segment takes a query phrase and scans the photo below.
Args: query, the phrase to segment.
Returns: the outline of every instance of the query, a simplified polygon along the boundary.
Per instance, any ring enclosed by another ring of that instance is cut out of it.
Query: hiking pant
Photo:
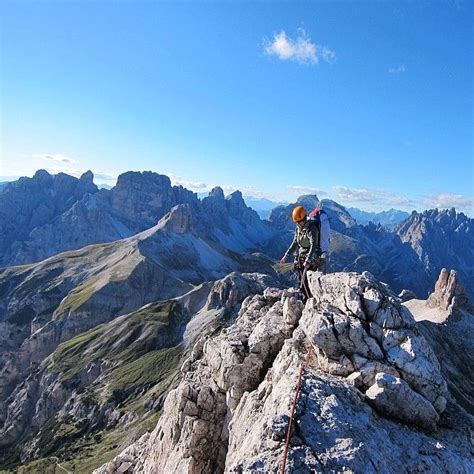
[[[311,291],[310,291],[306,273],[304,270],[304,263],[306,256],[297,256],[294,263],[294,268],[297,273],[298,277],[298,281],[300,286],[300,291],[303,297],[304,301],[312,297]],[[326,260],[324,256],[318,256],[310,265],[307,270],[313,271],[317,271],[325,273],[326,267]]]

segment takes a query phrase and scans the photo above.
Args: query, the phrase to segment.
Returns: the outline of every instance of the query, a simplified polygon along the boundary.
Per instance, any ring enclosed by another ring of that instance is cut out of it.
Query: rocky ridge
[[[300,365],[309,357],[297,405],[287,464],[289,472],[309,472],[313,471],[384,472],[404,471],[469,472],[473,469],[468,436],[473,420],[458,405],[449,393],[437,359],[427,342],[418,332],[413,317],[391,290],[368,274],[339,273],[328,275],[309,273],[309,281],[314,297],[303,307],[291,290],[266,289],[263,294],[246,298],[234,323],[217,336],[199,342],[182,368],[182,381],[167,397],[162,415],[154,431],[144,436],[94,473],[135,472],[154,473],[177,472],[276,472],[280,467],[289,410]]]
[[[140,427],[161,410],[166,393],[173,385],[184,355],[189,352],[196,339],[222,325],[239,306],[244,298],[277,283],[272,277],[260,274],[232,273],[220,280],[201,284],[187,293],[172,300],[153,302],[131,313],[118,317],[108,324],[100,325],[61,344],[32,370],[23,382],[19,383],[4,404],[0,434],[0,447],[4,452],[1,461],[7,464],[53,454],[67,458],[71,457],[72,447],[85,437],[101,439],[107,432],[128,429],[130,434],[140,431]]]

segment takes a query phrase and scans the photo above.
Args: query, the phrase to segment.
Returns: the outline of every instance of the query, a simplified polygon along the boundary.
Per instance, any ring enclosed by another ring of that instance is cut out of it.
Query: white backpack
[[[320,240],[319,245],[322,253],[328,252],[330,247],[330,225],[329,218],[327,214],[324,210],[320,208],[316,208],[310,213],[309,218],[311,221],[315,222],[319,225],[320,233]]]

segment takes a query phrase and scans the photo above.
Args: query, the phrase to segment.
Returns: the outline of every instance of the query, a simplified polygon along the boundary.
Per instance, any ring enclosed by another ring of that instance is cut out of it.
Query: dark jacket
[[[305,263],[311,263],[314,259],[320,255],[320,249],[319,245],[320,239],[320,229],[317,223],[308,219],[301,229],[297,224],[295,231],[294,239],[285,254],[287,256],[295,252],[298,247],[300,252],[298,254],[300,258],[305,258]]]

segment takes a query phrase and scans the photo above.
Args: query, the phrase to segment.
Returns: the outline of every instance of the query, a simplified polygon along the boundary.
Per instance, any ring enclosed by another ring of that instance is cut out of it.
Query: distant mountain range
[[[250,196],[245,196],[244,200],[248,206],[255,210],[259,215],[261,219],[268,219],[271,212],[275,207],[289,204],[285,201],[278,202],[266,199],[267,198],[258,198]]]
[[[274,201],[264,198],[260,198],[248,195],[244,195],[244,200],[246,204],[257,212],[261,219],[267,219],[274,208],[281,205],[286,205],[289,203],[285,201]],[[201,199],[206,197],[209,193],[198,193],[197,196]]]
[[[387,211],[382,211],[377,213],[373,212],[364,211],[357,208],[347,208],[347,210],[352,217],[361,225],[366,225],[370,222],[376,224],[380,224],[386,227],[390,228],[394,228],[398,224],[404,220],[409,217],[409,213],[404,211],[393,209],[393,208]]]
[[[197,232],[216,245],[233,252],[263,252],[276,259],[280,258],[291,240],[294,227],[290,213],[296,203],[274,207],[266,221],[246,204],[239,190],[226,197],[218,186],[201,199],[194,193],[180,186],[172,186],[169,177],[150,172],[128,172],[120,175],[113,189],[97,189],[91,172],[84,173],[79,179],[62,173],[53,176],[41,169],[31,178],[22,178],[5,186],[0,193],[0,266],[37,262],[63,251],[78,249],[87,245],[110,242],[130,237],[153,227],[175,206],[186,204]],[[351,213],[335,201],[326,199],[320,200],[315,194],[298,197],[297,203],[311,209],[321,205],[328,213],[333,231],[331,257],[332,269],[343,271],[369,271],[390,284],[398,291],[406,287],[425,297],[431,289],[442,267],[449,265],[458,270],[470,294],[474,294],[473,263],[473,220],[455,210],[414,212],[395,227],[379,224],[360,225]],[[399,210],[381,214],[394,223],[395,216],[402,217]]]

